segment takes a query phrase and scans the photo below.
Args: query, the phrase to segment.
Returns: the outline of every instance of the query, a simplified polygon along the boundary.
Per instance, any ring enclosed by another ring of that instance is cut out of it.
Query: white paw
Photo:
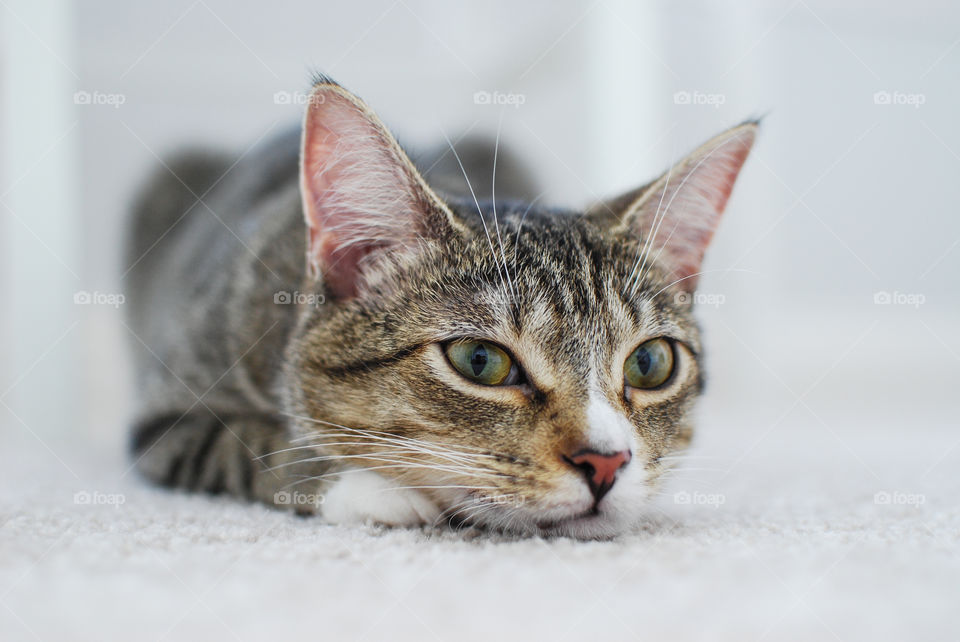
[[[323,517],[327,522],[340,524],[373,522],[393,526],[414,526],[432,523],[440,514],[438,507],[424,495],[416,490],[399,488],[397,484],[375,473],[367,471],[348,471],[326,491],[322,508]]]

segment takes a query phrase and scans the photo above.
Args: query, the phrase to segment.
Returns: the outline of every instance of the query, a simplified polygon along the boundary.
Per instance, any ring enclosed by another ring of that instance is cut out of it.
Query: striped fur
[[[389,145],[389,153],[368,148],[359,158],[392,158],[398,168],[381,167],[377,186],[359,179],[360,189],[337,191],[338,225],[349,223],[354,200],[375,189],[376,241],[340,279],[357,277],[357,288],[327,286],[322,253],[309,256],[321,275],[315,278],[304,259],[312,171],[301,174],[296,131],[246,155],[236,165],[210,153],[183,155],[158,174],[139,199],[131,228],[129,309],[141,398],[130,444],[139,469],[151,480],[170,487],[239,496],[344,520],[355,518],[394,523],[467,523],[517,532],[595,537],[615,535],[636,523],[670,456],[687,445],[692,435],[691,408],[703,385],[699,334],[679,271],[698,264],[704,247],[683,248],[685,231],[709,225],[695,208],[713,206],[718,217],[753,136],[754,123],[714,139],[712,150],[749,135],[746,147],[724,148],[718,157],[739,159],[726,169],[708,164],[707,182],[697,177],[697,155],[676,166],[700,192],[679,194],[684,207],[665,220],[682,232],[662,256],[647,251],[652,230],[651,196],[639,191],[584,212],[547,209],[522,201],[493,201],[480,194],[429,191],[425,183],[457,185],[449,175],[423,177],[363,104],[326,79],[316,89],[326,99],[347,95],[364,134],[342,145]],[[582,478],[560,455],[607,426],[589,426],[598,417],[624,418],[633,458],[603,502],[594,505]],[[527,375],[524,386],[482,387],[459,376],[443,356],[443,342],[466,337],[493,341],[507,348]],[[622,363],[639,343],[661,335],[675,341],[677,370],[665,385],[650,391],[625,390]],[[410,217],[429,210],[432,222],[411,221],[415,234],[391,247],[389,202],[390,176],[415,176],[397,197]],[[489,185],[490,152],[483,166],[463,169]],[[362,226],[348,230],[350,247],[365,243]],[[713,187],[724,191],[719,207],[708,198]],[[679,189],[662,178],[649,189]]]

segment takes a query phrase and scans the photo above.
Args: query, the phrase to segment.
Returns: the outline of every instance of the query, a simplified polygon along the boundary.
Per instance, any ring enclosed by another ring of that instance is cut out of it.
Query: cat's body
[[[141,195],[132,232],[129,284],[131,318],[141,400],[132,446],[143,472],[163,484],[269,499],[280,489],[263,483],[256,457],[284,447],[281,407],[272,389],[282,366],[284,348],[296,321],[295,306],[273,305],[274,292],[298,290],[304,280],[304,236],[297,180],[298,138],[287,136],[230,169],[234,159],[201,153],[187,153],[173,160]],[[205,194],[223,176],[222,182]]]
[[[239,160],[193,153],[174,161],[144,192],[137,206],[130,249],[130,306],[141,398],[132,451],[145,475],[164,485],[243,496],[344,522],[371,520],[391,524],[417,524],[452,519],[519,531],[593,536],[614,534],[633,524],[663,467],[662,457],[685,446],[691,434],[690,410],[701,385],[698,334],[685,293],[716,221],[672,227],[682,237],[651,250],[658,214],[678,197],[692,208],[710,206],[718,218],[753,137],[753,123],[724,135],[715,162],[702,153],[677,166],[699,192],[667,179],[589,213],[553,211],[458,188],[445,169],[431,183],[449,186],[437,197],[365,105],[330,81],[320,82],[308,111],[304,139],[287,135]],[[635,373],[638,362],[649,371],[652,358],[670,361],[670,376],[655,386]],[[520,172],[499,166],[498,192],[524,193]],[[487,375],[502,358],[510,372],[497,382]]]

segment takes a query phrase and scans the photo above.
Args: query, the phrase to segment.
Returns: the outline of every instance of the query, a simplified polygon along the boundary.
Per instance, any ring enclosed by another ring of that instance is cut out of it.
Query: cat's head
[[[304,318],[300,338],[291,351],[292,409],[312,444],[335,464],[372,469],[404,487],[420,489],[451,519],[516,532],[598,537],[614,535],[636,523],[671,454],[687,445],[692,434],[691,410],[702,385],[700,334],[692,315],[692,295],[703,255],[755,137],[756,123],[745,123],[712,139],[646,187],[585,211],[555,211],[519,203],[493,203],[485,200],[443,201],[429,186],[376,116],[357,98],[334,83],[322,82],[313,90],[304,126],[301,178],[311,274],[321,280],[328,301]]]

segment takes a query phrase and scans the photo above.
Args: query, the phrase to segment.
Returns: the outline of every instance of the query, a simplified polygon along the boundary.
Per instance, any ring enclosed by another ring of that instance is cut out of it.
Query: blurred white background
[[[627,639],[621,618],[652,639],[713,639],[955,639],[960,441],[957,369],[960,361],[960,82],[960,3],[925,1],[641,2],[626,0],[448,3],[413,0],[241,3],[224,0],[0,0],[0,451],[8,457],[0,471],[0,639],[121,639],[215,639],[225,633],[313,640],[318,621],[333,638],[367,628],[368,639],[439,639],[432,627],[455,639],[499,635]],[[708,257],[700,289],[709,378],[694,454],[651,507],[652,525],[618,543],[460,541],[410,532],[346,531],[241,504],[156,491],[137,484],[124,449],[132,389],[122,305],[109,305],[125,289],[121,242],[128,200],[162,156],[187,143],[244,150],[298,123],[311,71],[321,69],[364,98],[408,145],[423,148],[468,133],[496,133],[534,168],[550,202],[576,207],[645,183],[702,141],[750,116],[766,118]],[[510,104],[477,104],[477,92],[506,96]],[[91,493],[123,504],[92,506]],[[414,606],[402,609],[393,586]]]
[[[355,3],[235,3],[224,0],[173,0],[157,3],[6,0],[0,6],[2,61],[2,155],[0,190],[2,328],[0,332],[0,419],[5,447],[45,448],[51,461],[68,460],[81,441],[122,453],[130,391],[121,308],[73,302],[77,292],[111,294],[124,291],[120,247],[124,212],[132,192],[165,153],[187,143],[244,149],[297,123],[312,69],[322,70],[364,98],[407,144],[426,146],[468,132],[495,132],[502,121],[503,140],[532,164],[552,203],[578,205],[640,185],[708,137],[750,116],[766,115],[758,145],[746,167],[707,260],[700,310],[710,355],[710,383],[700,430],[706,440],[720,440],[734,428],[744,456],[784,430],[810,431],[812,448],[850,460],[851,471],[862,473],[864,441],[896,460],[899,445],[931,431],[948,436],[957,423],[958,307],[960,160],[960,6],[955,3],[831,2],[820,0],[751,3],[598,1],[460,4],[407,0]],[[951,439],[938,441],[930,470],[960,457]],[[514,105],[476,104],[475,92],[514,95]]]

